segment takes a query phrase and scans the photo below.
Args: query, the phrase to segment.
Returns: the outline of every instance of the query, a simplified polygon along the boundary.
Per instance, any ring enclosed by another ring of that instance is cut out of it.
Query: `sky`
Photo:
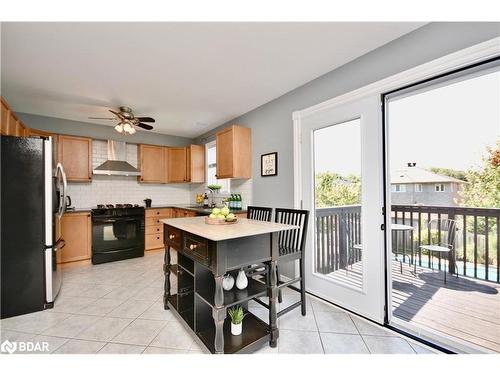
[[[400,99],[395,98],[389,104],[388,114],[390,165],[391,170],[405,167],[407,162],[416,162],[418,166],[425,168],[442,167],[463,170],[475,165],[479,165],[487,145],[493,145],[500,137],[500,71],[495,72],[430,90]],[[361,167],[360,120],[354,120],[315,131],[315,162],[316,172],[331,171],[342,174],[360,174]]]
[[[333,171],[338,174],[345,175],[353,174],[358,176],[361,175],[361,156],[360,119],[350,121],[321,129],[314,132],[314,139],[315,161],[316,172]]]

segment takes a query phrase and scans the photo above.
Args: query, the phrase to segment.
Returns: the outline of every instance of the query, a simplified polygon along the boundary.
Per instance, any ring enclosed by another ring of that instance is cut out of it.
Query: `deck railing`
[[[444,270],[444,259],[442,253],[434,254],[420,248],[421,245],[429,244],[431,236],[435,236],[428,227],[428,222],[433,219],[452,219],[456,221],[458,228],[456,232],[455,251],[447,254],[449,265],[449,272],[484,280],[500,283],[500,209],[458,207],[403,205],[393,205],[391,212],[392,222],[412,226],[413,232],[400,234],[393,232],[393,251],[402,262],[411,263],[415,262],[420,267],[440,270]],[[316,251],[315,264],[317,272],[327,274],[360,261],[362,256],[361,221],[361,206],[353,205],[316,209]]]

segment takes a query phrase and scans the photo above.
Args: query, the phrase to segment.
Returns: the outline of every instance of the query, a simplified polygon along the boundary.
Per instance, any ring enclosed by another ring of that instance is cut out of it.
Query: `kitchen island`
[[[250,353],[268,341],[271,347],[276,347],[279,334],[277,326],[277,299],[278,293],[276,272],[279,232],[298,229],[295,226],[240,218],[236,224],[226,225],[207,225],[204,217],[190,217],[188,218],[163,219],[165,252],[164,261],[164,307],[173,311],[188,328],[194,332],[199,341],[207,347],[210,352],[219,354],[228,353]],[[269,296],[269,325],[248,311],[243,321],[243,333],[239,336],[233,336],[230,331],[230,320],[227,316],[227,308],[241,304],[245,309],[250,299]],[[223,279],[225,274],[229,272],[236,278],[236,273],[243,268],[248,276],[248,286],[241,291],[235,286],[229,291],[223,290]],[[171,294],[171,276],[177,276],[177,294]],[[264,283],[251,277],[268,271],[269,275]],[[177,264],[171,264],[171,250],[177,250]],[[265,271],[259,271],[263,263],[268,265]]]

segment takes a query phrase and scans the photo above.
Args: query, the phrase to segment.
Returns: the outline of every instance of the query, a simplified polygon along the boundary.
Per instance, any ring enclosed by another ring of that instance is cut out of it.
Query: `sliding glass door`
[[[497,60],[385,95],[386,167],[387,200],[388,248],[389,293],[389,324],[458,351],[500,351],[500,117],[500,64]]]

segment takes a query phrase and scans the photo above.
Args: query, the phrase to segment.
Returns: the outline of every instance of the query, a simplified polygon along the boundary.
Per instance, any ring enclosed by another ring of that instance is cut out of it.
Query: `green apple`
[[[216,215],[212,213],[212,214],[209,215],[209,218],[213,219],[217,218],[217,215]]]
[[[212,210],[212,214],[217,215],[220,213],[220,209],[218,208],[213,208]]]
[[[225,219],[225,216],[221,214],[220,214],[216,216],[218,217],[216,218],[221,219]]]
[[[225,216],[227,216],[230,212],[229,208],[226,206],[224,206],[221,210],[220,212]]]
[[[227,220],[231,220],[235,219],[235,215],[233,213],[229,213],[226,217]]]

